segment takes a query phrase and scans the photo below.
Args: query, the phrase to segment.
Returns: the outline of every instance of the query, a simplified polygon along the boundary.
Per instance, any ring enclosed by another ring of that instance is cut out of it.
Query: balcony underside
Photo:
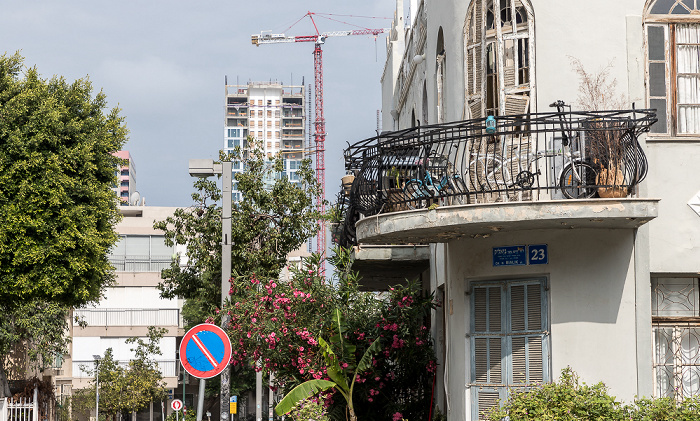
[[[440,207],[432,210],[424,209],[381,214],[362,219],[356,223],[357,240],[361,244],[410,244],[441,243],[464,237],[473,237],[488,236],[495,232],[535,230],[568,229],[635,229],[655,218],[658,214],[658,199],[598,199],[495,203]]]
[[[412,280],[419,279],[424,271],[429,270],[430,258],[428,246],[419,245],[415,246],[364,246],[354,248],[352,268],[360,274],[360,289],[364,291],[386,291],[390,285],[405,284],[407,279]]]

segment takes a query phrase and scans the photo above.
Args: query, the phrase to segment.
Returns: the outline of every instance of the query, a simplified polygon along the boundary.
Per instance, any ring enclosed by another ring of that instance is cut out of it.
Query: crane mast
[[[281,43],[315,42],[313,54],[314,58],[315,105],[314,138],[316,148],[316,178],[320,188],[320,192],[317,198],[317,207],[321,213],[325,215],[325,140],[326,136],[323,97],[323,79],[322,46],[328,37],[364,35],[377,35],[389,32],[389,28],[373,29],[364,29],[326,32],[320,33],[313,18],[313,13],[309,12],[304,16],[310,17],[317,34],[296,36],[287,36],[283,34],[275,34],[263,32],[251,36],[251,43],[256,46]],[[325,221],[319,220],[320,227],[317,237],[317,251],[325,258],[326,240],[326,232]],[[322,263],[321,269],[323,272],[326,264]]]

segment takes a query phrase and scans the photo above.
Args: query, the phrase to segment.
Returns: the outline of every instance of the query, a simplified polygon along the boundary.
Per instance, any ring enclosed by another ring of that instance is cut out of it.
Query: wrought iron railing
[[[360,216],[437,206],[481,203],[591,198],[596,197],[624,197],[634,193],[634,187],[644,179],[647,173],[647,161],[637,137],[657,121],[654,110],[627,110],[580,112],[564,112],[560,102],[559,112],[501,116],[419,127],[385,133],[353,144],[345,150],[346,172],[354,176],[353,184],[338,196],[338,212],[345,215],[344,224],[337,227],[336,240],[342,244],[355,244],[354,225]]]

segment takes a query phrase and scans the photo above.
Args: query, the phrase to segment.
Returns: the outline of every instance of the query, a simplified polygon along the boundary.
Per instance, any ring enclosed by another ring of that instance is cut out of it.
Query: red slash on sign
[[[195,377],[202,379],[207,379],[215,376],[222,372],[228,364],[232,353],[230,340],[224,331],[218,326],[211,324],[200,324],[189,330],[185,335],[180,345],[180,361],[187,372]]]

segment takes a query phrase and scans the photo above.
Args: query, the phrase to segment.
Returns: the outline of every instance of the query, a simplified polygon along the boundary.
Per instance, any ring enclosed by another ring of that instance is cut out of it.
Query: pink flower
[[[398,412],[394,413],[392,419],[394,421],[401,421],[403,418],[402,414]]]

